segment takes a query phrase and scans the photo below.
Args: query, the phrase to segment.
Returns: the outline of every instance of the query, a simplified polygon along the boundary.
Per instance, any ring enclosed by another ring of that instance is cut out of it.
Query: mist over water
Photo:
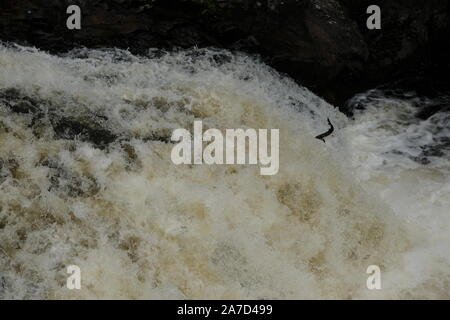
[[[449,136],[431,123],[435,118],[416,124],[401,120],[409,102],[398,100],[366,100],[367,110],[350,121],[335,108],[254,58],[221,50],[194,50],[165,53],[150,50],[148,57],[138,57],[121,50],[75,50],[63,56],[53,56],[34,49],[1,45],[0,55],[0,298],[112,298],[145,299],[183,298],[197,299],[326,298],[350,299],[367,298],[450,298],[449,212],[450,190],[448,153],[429,157],[429,163],[411,160],[416,140],[423,144],[427,137]],[[204,129],[253,128],[280,129],[280,169],[276,176],[260,176],[258,165],[175,166],[170,159],[172,131],[177,128],[191,129],[196,119],[202,119]],[[382,290],[369,291],[366,286],[366,268],[376,264],[382,269]],[[66,289],[66,266],[79,265],[82,275],[82,290]],[[313,137],[327,130],[327,117],[337,128],[326,144]]]

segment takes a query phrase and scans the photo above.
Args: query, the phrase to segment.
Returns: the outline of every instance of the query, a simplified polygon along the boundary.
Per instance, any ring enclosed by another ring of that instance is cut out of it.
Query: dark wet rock
[[[368,91],[363,94],[356,95],[345,103],[341,109],[346,114],[352,117],[357,112],[364,109],[370,103],[382,99],[393,99],[405,101],[412,104],[416,108],[415,117],[421,120],[427,120],[438,112],[450,112],[450,88],[444,82],[434,82],[429,78],[413,77],[387,83],[376,88]]]
[[[416,115],[419,119],[425,120],[428,119],[435,114],[439,112],[449,112],[450,110],[450,102],[434,102],[422,108]]]
[[[100,128],[95,126],[95,124],[90,125],[82,122],[76,119],[63,118],[57,120],[53,122],[53,128],[57,138],[73,140],[78,139],[82,141],[90,142],[99,147],[103,148],[117,139],[117,136],[108,130]]]
[[[416,113],[416,117],[422,120],[426,120],[441,112],[446,113],[450,112],[450,91],[444,92],[437,96],[430,98],[424,103],[418,106],[420,110]],[[448,122],[447,127],[450,123]]]
[[[35,113],[39,109],[37,106],[37,102],[33,99],[29,97],[23,96],[20,91],[14,88],[7,88],[0,91],[0,102],[11,108],[13,112],[22,113]]]
[[[67,112],[61,112],[61,106],[57,107],[50,102],[37,96],[31,97],[19,90],[14,88],[7,88],[0,91],[0,103],[10,108],[11,112],[24,116],[30,115],[29,127],[35,136],[39,138],[43,136],[47,133],[49,128],[54,138],[75,141],[81,141],[89,143],[100,149],[106,150],[110,144],[121,141],[125,142],[131,139],[141,139],[145,142],[152,141],[156,141],[166,143],[173,143],[170,139],[171,135],[171,131],[167,129],[161,129],[144,136],[138,135],[134,136],[126,132],[114,133],[109,127],[108,117],[101,114],[95,114],[87,110],[82,110],[82,105],[76,114],[68,115]],[[146,105],[142,105],[135,103],[134,108],[153,107],[158,108],[158,104]],[[66,103],[77,104],[68,97]]]
[[[231,0],[153,0],[68,1],[52,0],[4,0],[0,12],[0,39],[31,44],[50,51],[65,51],[78,46],[127,48],[136,53],[144,53],[150,48],[200,47],[211,46],[240,50],[261,55],[266,62],[297,80],[333,103],[341,104],[355,93],[398,78],[438,73],[440,79],[449,70],[447,40],[450,34],[450,0],[402,0],[396,1],[382,0],[376,1],[382,10],[382,30],[368,30],[366,26],[366,9],[373,1],[359,0],[274,0],[269,1]],[[76,3],[81,6],[82,14],[82,29],[74,31],[66,29],[66,6]]]
[[[50,105],[47,101],[37,98],[28,96],[19,90],[12,88],[8,88],[0,91],[0,101],[10,108],[13,113],[26,114],[30,113],[33,117],[30,123],[34,134],[38,136],[40,131],[38,127],[50,125],[53,129],[56,138],[60,139],[77,140],[91,143],[100,148],[104,148],[111,143],[117,140],[118,137],[109,130],[105,129],[100,123],[106,119],[100,115],[92,115],[89,117],[75,117],[61,116],[57,110]]]
[[[174,143],[171,139],[171,135],[170,133],[158,132],[152,132],[150,136],[144,137],[141,139],[146,142],[149,141],[157,141],[165,143],[169,143],[173,144]]]
[[[430,158],[446,158],[450,151],[450,137],[442,137],[436,139],[431,143],[427,145],[421,147],[422,151],[420,155],[412,160],[425,165],[430,164],[431,162]]]

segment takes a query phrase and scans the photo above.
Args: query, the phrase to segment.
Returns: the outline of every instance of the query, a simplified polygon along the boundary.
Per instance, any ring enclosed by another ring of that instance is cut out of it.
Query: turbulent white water
[[[52,56],[34,49],[0,46],[0,298],[119,298],[142,299],[181,298],[238,299],[261,298],[450,298],[449,202],[450,184],[448,172],[450,160],[444,156],[433,158],[426,166],[389,150],[413,150],[412,135],[402,134],[405,130],[422,130],[420,137],[426,139],[429,128],[421,124],[414,128],[389,122],[401,117],[400,111],[392,115],[389,100],[382,110],[369,100],[369,110],[351,121],[318,97],[254,59],[225,51],[195,50],[164,54],[154,52],[147,57],[137,57],[123,51],[77,50],[63,57]],[[167,142],[174,128],[192,128],[194,119],[201,119],[205,128],[280,128],[280,170],[276,176],[260,176],[258,166],[175,166],[169,158],[173,144]],[[82,275],[82,290],[66,289],[66,266],[79,265]],[[382,289],[371,291],[366,286],[368,265],[379,265],[382,272]],[[327,130],[326,117],[334,123],[336,130],[325,144],[313,137]]]

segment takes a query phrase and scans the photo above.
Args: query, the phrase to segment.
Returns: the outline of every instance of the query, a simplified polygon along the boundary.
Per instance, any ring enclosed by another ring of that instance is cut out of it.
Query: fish
[[[334,127],[330,121],[328,117],[327,120],[327,121],[330,127],[330,129],[324,133],[321,134],[315,137],[317,139],[322,140],[325,144],[325,142],[324,138],[330,135],[334,132]]]

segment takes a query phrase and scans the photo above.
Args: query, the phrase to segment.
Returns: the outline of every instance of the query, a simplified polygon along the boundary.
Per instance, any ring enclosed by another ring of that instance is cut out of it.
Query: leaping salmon
[[[315,137],[317,139],[322,140],[325,144],[325,142],[324,138],[330,135],[334,132],[334,127],[330,121],[328,117],[327,119],[329,126],[330,124],[330,129],[326,132]]]

